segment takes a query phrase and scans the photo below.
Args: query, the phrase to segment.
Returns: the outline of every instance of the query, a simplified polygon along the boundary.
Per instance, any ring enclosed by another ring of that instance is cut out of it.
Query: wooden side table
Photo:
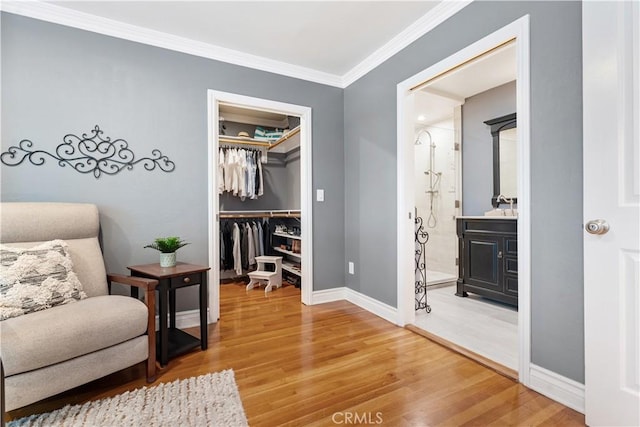
[[[179,262],[175,267],[160,267],[159,263],[131,266],[127,267],[130,271],[132,276],[151,278],[160,281],[157,287],[159,307],[159,331],[157,331],[157,354],[161,366],[166,366],[169,359],[199,346],[206,351],[208,343],[207,306],[208,302],[207,271],[211,269],[208,267]],[[176,314],[175,299],[176,289],[194,285],[199,285],[200,335],[200,340],[176,327]],[[137,293],[137,289],[132,289],[132,294]]]

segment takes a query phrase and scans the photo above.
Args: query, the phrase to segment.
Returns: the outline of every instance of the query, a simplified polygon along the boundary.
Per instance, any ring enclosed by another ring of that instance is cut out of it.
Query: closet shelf
[[[301,236],[284,233],[276,232],[274,232],[273,235],[285,238],[295,239],[297,240],[301,240]]]
[[[225,143],[236,144],[258,146],[265,147],[269,147],[273,145],[266,141],[258,140],[252,138],[246,137],[228,136],[219,136],[219,143]]]
[[[273,149],[279,145],[283,143],[292,137],[300,132],[300,126],[297,126],[284,135],[269,147],[269,150]]]
[[[282,249],[279,247],[273,247],[274,250],[278,252],[282,253],[299,258],[301,258],[301,254],[300,253],[296,253]]]
[[[248,137],[240,137],[234,136],[220,135],[218,139],[220,143],[235,144],[256,146],[263,147],[267,147],[268,151],[272,149],[283,143],[292,137],[300,132],[300,126],[297,126],[284,135],[273,143],[266,141]]]
[[[283,261],[282,265],[282,269],[289,272],[293,274],[301,277],[302,275],[300,268],[296,267],[294,264],[288,263],[287,263]]]

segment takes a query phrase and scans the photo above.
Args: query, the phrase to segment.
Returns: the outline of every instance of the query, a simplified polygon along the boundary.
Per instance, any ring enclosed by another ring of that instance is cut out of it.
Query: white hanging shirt
[[[225,163],[225,154],[222,148],[219,151],[219,155],[217,172],[218,190],[219,194],[223,193],[225,189],[224,167]]]
[[[246,177],[247,169],[246,150],[240,148],[238,151],[237,167],[238,183],[238,195],[243,202],[247,195],[247,191],[246,184],[247,180]]]

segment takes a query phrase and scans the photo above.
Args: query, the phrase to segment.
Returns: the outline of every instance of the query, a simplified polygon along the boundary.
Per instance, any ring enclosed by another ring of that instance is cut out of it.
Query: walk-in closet
[[[267,298],[270,292],[277,292],[283,286],[302,287],[304,274],[303,251],[303,230],[301,146],[301,117],[285,111],[266,109],[228,102],[218,102],[215,122],[217,126],[213,158],[215,162],[213,169],[217,206],[215,218],[217,230],[213,240],[216,246],[217,284],[222,287],[227,284],[246,287],[247,292],[264,292]]]

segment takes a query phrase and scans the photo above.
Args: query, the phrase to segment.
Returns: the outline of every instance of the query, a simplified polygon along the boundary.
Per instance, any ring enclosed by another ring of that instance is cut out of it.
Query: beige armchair
[[[0,243],[10,247],[31,248],[43,242],[59,239],[66,242],[75,273],[87,297],[78,301],[20,315],[0,321],[0,353],[5,375],[4,399],[6,411],[22,407],[141,362],[146,361],[147,382],[155,381],[155,294],[156,280],[119,275],[106,275],[99,239],[99,218],[97,206],[88,204],[46,203],[1,203],[0,208]],[[126,296],[110,295],[111,281],[144,289],[145,302]]]

